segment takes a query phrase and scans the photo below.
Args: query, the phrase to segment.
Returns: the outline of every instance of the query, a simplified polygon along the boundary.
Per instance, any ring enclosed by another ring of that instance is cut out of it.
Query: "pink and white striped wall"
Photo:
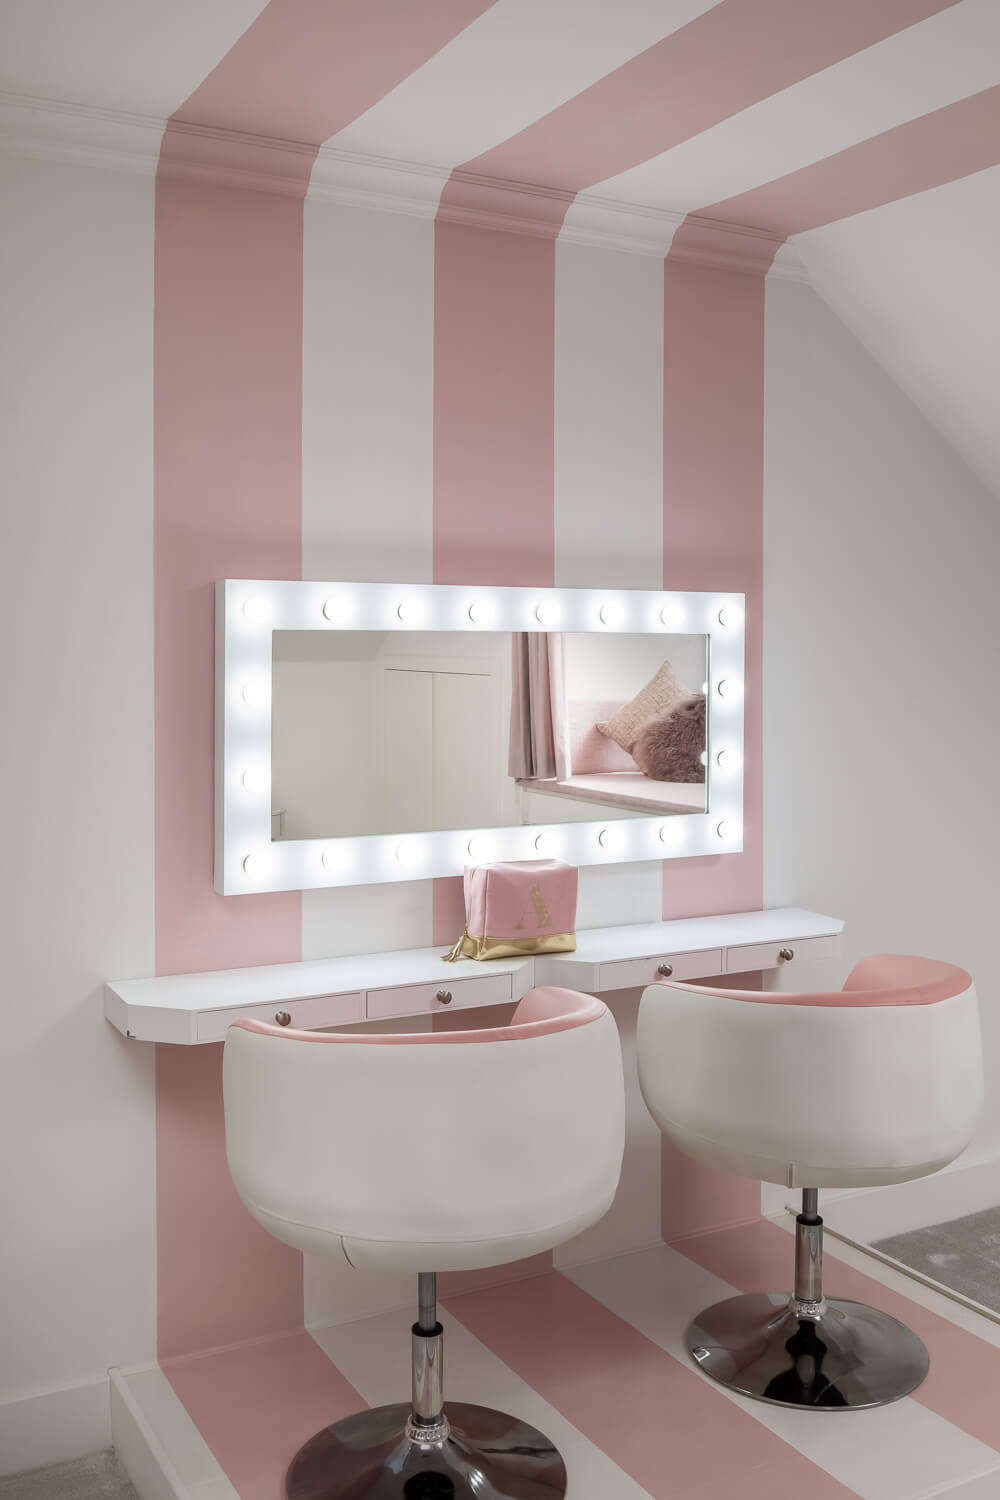
[[[664,7],[622,0],[613,25],[587,12],[569,49],[563,24],[519,0],[437,0],[403,25],[396,0],[276,0],[250,8],[171,117],[154,187],[91,196],[129,226],[129,267],[145,266],[154,289],[153,346],[127,344],[130,385],[152,379],[153,502],[107,513],[118,535],[152,513],[155,745],[146,716],[124,731],[155,775],[155,953],[158,973],[419,945],[452,933],[457,912],[456,882],[222,900],[211,888],[212,580],[223,575],[309,576],[739,588],[750,598],[746,848],[742,856],[582,872],[581,926],[755,906],[763,899],[762,748],[766,274],[785,235],[820,246],[848,215],[874,216],[906,195],[933,194],[999,160],[996,86],[979,63],[935,70],[943,39],[975,35],[980,0],[897,0],[881,5],[675,0]],[[287,1336],[290,1365],[323,1393],[334,1376],[316,1364],[302,1326],[406,1300],[409,1287],[303,1260],[256,1230],[230,1189],[222,1147],[218,1049],[159,1048],[156,1063],[156,1294],[159,1352],[184,1400],[200,1401],[187,1353],[273,1334]],[[664,1149],[632,1086],[624,1187],[609,1219],[554,1257],[564,1267],[757,1217],[757,1186],[707,1175]],[[332,201],[315,166],[321,148],[389,155],[401,130],[443,184],[436,219]],[[656,256],[578,242],[595,194],[649,208],[669,198],[688,218]],[[111,937],[92,974],[149,968],[143,941],[120,963]],[[861,87],[884,55],[911,58],[904,84]],[[70,223],[88,219],[85,189],[52,177]],[[82,301],[112,252],[83,247]],[[614,1000],[628,1052],[633,1040],[635,996]],[[800,131],[791,124],[804,89],[823,99]],[[142,538],[132,538],[129,571],[149,566]],[[138,794],[118,842],[143,825]],[[137,1063],[115,1060],[133,1101]],[[523,234],[488,225],[514,208]],[[524,87],[498,90],[495,79],[516,67]],[[40,241],[46,214],[24,191]],[[807,881],[775,897],[808,901]],[[139,865],[152,865],[151,838],[142,833]],[[516,176],[514,195],[483,178]],[[128,617],[141,640],[141,597]],[[748,219],[764,234],[728,232]]]

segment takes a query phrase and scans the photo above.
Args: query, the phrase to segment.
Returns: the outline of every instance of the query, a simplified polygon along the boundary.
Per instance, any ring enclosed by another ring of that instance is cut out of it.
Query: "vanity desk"
[[[575,953],[449,965],[441,961],[444,946],[203,973],[109,982],[105,987],[105,1017],[125,1035],[136,1040],[192,1045],[223,1041],[228,1027],[239,1018],[253,1018],[303,1029],[347,1026],[365,1021],[424,1016],[436,1011],[516,1002],[535,984],[552,984],[598,994],[645,985],[661,978],[691,979],[774,968],[810,958],[834,958],[839,950],[843,925],[841,920],[795,908],[776,909],[580,931]]]

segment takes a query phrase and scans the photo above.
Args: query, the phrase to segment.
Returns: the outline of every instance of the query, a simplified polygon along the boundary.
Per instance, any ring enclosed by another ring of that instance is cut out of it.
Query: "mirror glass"
[[[272,635],[272,839],[291,840],[701,813],[707,812],[705,684],[708,672],[707,636],[655,634],[277,630]]]

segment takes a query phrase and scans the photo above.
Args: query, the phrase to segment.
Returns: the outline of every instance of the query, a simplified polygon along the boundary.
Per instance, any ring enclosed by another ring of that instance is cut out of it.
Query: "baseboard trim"
[[[112,1442],[108,1375],[103,1374],[49,1390],[29,1394],[0,1403],[0,1474],[8,1475],[80,1458],[108,1449]]]
[[[130,1368],[110,1370],[111,1431],[114,1447],[142,1500],[235,1500],[239,1497],[159,1366],[155,1363]]]

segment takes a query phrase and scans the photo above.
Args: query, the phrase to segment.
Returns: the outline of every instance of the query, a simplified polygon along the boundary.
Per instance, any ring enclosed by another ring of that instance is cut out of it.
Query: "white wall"
[[[152,181],[141,177],[0,156],[0,191],[6,220],[0,255],[4,355],[0,412],[0,448],[4,463],[4,543],[0,550],[0,638],[5,642],[0,784],[5,788],[0,898],[4,934],[3,1033],[0,1049],[0,1197],[4,1229],[0,1241],[0,1472],[99,1447],[108,1441],[106,1367],[152,1356],[154,1345],[153,1049],[126,1041],[102,1019],[102,981],[153,972],[152,395]],[[63,1396],[19,1405],[16,1398],[67,1386]]]
[[[1000,505],[810,288],[772,279],[767,287],[765,550],[765,899],[768,904],[794,903],[842,916],[847,923],[844,962],[784,973],[784,987],[838,985],[855,959],[872,951],[916,952],[954,961],[973,972],[982,1001],[988,1081],[1000,1077],[1000,962],[996,946],[1000,812],[993,773],[1000,733],[996,580],[1000,557]],[[986,1115],[972,1152],[1000,1151],[1000,1095],[989,1086]]]

